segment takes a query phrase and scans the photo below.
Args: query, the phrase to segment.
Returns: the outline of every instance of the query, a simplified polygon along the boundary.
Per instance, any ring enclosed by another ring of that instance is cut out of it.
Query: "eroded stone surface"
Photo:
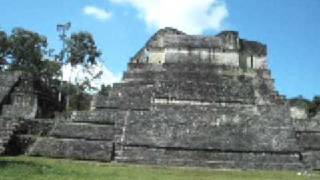
[[[104,141],[96,141],[80,139],[67,139],[45,138],[38,138],[34,146],[30,149],[29,155],[39,156],[43,156],[59,158],[66,158],[79,159],[88,160],[107,161],[111,161],[112,157],[113,143]]]

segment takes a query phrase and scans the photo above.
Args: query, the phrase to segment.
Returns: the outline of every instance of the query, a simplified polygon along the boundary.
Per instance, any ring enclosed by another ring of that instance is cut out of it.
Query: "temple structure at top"
[[[239,38],[238,32],[234,31],[224,31],[215,36],[208,36],[188,35],[178,30],[170,28],[166,28],[159,31],[147,42],[146,46],[139,51],[131,60],[132,63],[149,63],[153,64],[174,63],[183,63],[187,62],[200,63],[206,63],[239,67],[245,69],[249,68],[256,69],[267,69],[267,49],[266,45],[253,41],[249,41]]]

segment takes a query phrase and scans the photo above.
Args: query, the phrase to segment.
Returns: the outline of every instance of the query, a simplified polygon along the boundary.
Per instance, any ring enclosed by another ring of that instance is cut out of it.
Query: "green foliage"
[[[77,33],[73,33],[67,44],[70,55],[67,61],[71,63],[71,65],[75,65],[79,64],[88,65],[96,64],[96,58],[100,57],[101,53],[97,48],[95,44],[95,42],[92,35],[88,32],[79,32]]]
[[[80,84],[75,85],[68,83],[65,82],[62,88],[63,92],[63,94],[67,94],[69,99],[69,104],[67,108],[68,111],[79,111],[90,110],[92,95],[88,94],[85,90],[85,87],[82,85],[78,85]]]
[[[104,86],[106,85],[102,85],[101,88],[100,92],[99,90],[99,95],[108,96],[109,96],[109,94],[112,88],[110,85]]]
[[[39,65],[39,73],[38,73],[42,80],[48,85],[53,85],[52,82],[55,79],[61,75],[61,64],[55,61],[45,60],[43,61],[41,61]]]
[[[81,87],[82,90],[87,92],[94,91],[98,90],[98,89],[92,86],[91,82],[96,79],[100,78],[103,73],[104,72],[100,71],[95,74],[91,72],[87,69],[88,74],[90,74],[90,77],[85,77],[85,80],[84,78],[83,82],[77,84]],[[89,68],[88,66],[87,68]]]
[[[10,70],[20,70],[32,74],[33,76],[48,82],[52,81],[52,78],[59,76],[61,67],[58,63],[51,60],[47,58],[44,58],[46,54],[47,43],[47,39],[43,36],[31,31],[21,28],[16,28],[12,30],[12,33],[9,37],[4,31],[0,31],[0,65],[3,64],[8,63],[8,59],[10,62]]]
[[[320,96],[315,96],[312,102],[309,107],[310,116],[315,116],[319,111],[320,113]]]
[[[64,160],[41,158],[18,156],[20,157],[0,157],[0,180],[14,179],[35,180],[55,180],[59,179],[72,180],[85,180],[89,179],[96,180],[172,180],[297,180],[320,179],[320,175],[319,172],[315,172],[310,176],[299,176],[295,171],[253,171],[227,170],[216,170],[204,168],[187,168],[169,167],[147,166],[124,165],[111,163],[85,162],[68,160]]]
[[[7,64],[7,59],[9,48],[9,40],[7,35],[6,32],[2,31],[0,31],[0,70],[1,70],[3,65]]]
[[[91,95],[84,92],[80,92],[78,93],[70,94],[69,97],[70,99],[69,104],[70,102],[68,109],[70,111],[81,111],[90,110],[90,106],[91,100],[92,99]]]
[[[93,36],[88,32],[78,32],[76,33],[72,33],[70,38],[65,37],[61,39],[66,43],[66,49],[62,50],[61,54],[67,53],[67,58],[65,62],[70,63],[73,67],[76,65],[81,65],[85,68],[84,71],[89,75],[75,84],[77,85],[73,85],[69,82],[65,88],[67,89],[66,93],[68,96],[68,105],[67,110],[89,110],[90,108],[91,95],[87,93],[93,90],[97,90],[91,84],[92,80],[99,78],[102,74],[102,71],[95,74],[90,71],[90,66],[96,64],[99,57],[100,57],[101,53],[97,48]]]
[[[37,33],[21,28],[16,28],[14,29],[13,29],[12,33],[9,38],[9,42],[10,46],[9,51],[10,57],[12,61],[11,64],[11,68],[14,70],[20,70],[31,73],[35,75],[39,74],[41,70],[42,65],[41,65],[43,58],[43,53],[47,46],[47,38]]]
[[[292,107],[293,106],[299,107],[305,109],[308,113],[309,117],[313,117],[314,116],[319,112],[320,112],[320,96],[315,96],[313,100],[312,101],[307,99],[300,95],[300,96],[290,99],[289,98],[289,103]]]
[[[311,101],[307,99],[300,95],[300,96],[290,99],[289,100],[290,105],[292,106],[296,106],[300,108],[302,108],[308,110],[311,103]]]

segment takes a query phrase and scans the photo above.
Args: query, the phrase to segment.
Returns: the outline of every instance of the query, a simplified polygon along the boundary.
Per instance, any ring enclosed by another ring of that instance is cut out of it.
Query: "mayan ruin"
[[[144,46],[131,58],[120,82],[114,84],[108,95],[98,95],[93,99],[94,107],[89,111],[74,111],[70,113],[60,114],[54,112],[60,109],[57,100],[57,93],[41,87],[20,72],[0,73],[0,154],[12,155],[25,154],[29,156],[42,156],[47,157],[124,163],[221,168],[233,169],[312,170],[320,169],[320,114],[309,118],[304,110],[290,105],[287,99],[277,92],[268,65],[268,56],[267,45],[254,41],[242,39],[237,31],[224,31],[214,36],[189,35],[173,28],[164,28],[155,33]]]

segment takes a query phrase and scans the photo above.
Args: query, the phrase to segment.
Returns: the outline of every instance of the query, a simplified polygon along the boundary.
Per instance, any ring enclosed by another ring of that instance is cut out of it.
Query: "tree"
[[[45,83],[49,86],[52,86],[52,81],[55,77],[59,76],[61,67],[60,64],[52,60],[50,56],[52,50],[48,51],[47,48],[47,38],[35,32],[30,31],[22,28],[14,28],[12,32],[8,39],[8,53],[10,57],[11,61],[10,68],[13,70],[20,70],[24,72],[31,73],[33,77],[38,79]]]
[[[44,56],[44,52],[47,46],[47,38],[37,33],[21,28],[14,28],[9,38],[10,47],[9,52],[11,60],[11,68],[14,70],[20,70],[32,73],[34,75],[39,74],[41,70],[43,57]]]
[[[78,65],[82,66],[84,68],[81,68],[83,72],[81,73],[89,75],[80,81],[82,82],[80,82],[76,81],[75,83],[81,87],[80,89],[88,90],[92,90],[93,88],[91,85],[91,81],[98,78],[102,75],[101,71],[96,73],[92,72],[91,69],[92,65],[96,65],[97,63],[97,59],[101,56],[101,52],[98,49],[95,43],[95,41],[92,35],[88,32],[81,31],[77,33],[72,33],[70,39],[67,40],[67,48],[69,55],[67,59],[67,63],[70,63],[72,67],[74,67]]]
[[[57,89],[59,85],[53,83],[53,80],[58,79],[58,78],[61,74],[61,64],[55,61],[52,61],[48,59],[43,60],[45,61],[41,61],[41,62],[39,65],[39,76],[42,80],[45,83],[49,86],[56,86]]]
[[[79,33],[74,33],[72,34],[70,39],[67,44],[70,55],[68,59],[67,58],[67,62],[71,63],[72,66],[79,64],[86,65],[84,66],[96,64],[96,59],[100,57],[101,53],[97,48],[94,40],[92,35],[88,32],[77,32]]]
[[[110,85],[104,86],[106,85],[101,85],[101,88],[99,92],[99,95],[105,96],[109,96],[110,92],[112,88]]]
[[[289,101],[290,105],[299,107],[307,110],[307,112],[309,108],[311,103],[310,100],[309,100],[305,98],[301,95],[298,96],[291,99],[289,99]]]
[[[300,96],[290,99],[289,100],[290,105],[293,106],[299,107],[305,109],[308,114],[309,117],[313,117],[314,116],[319,112],[320,112],[320,96],[315,96],[312,101],[309,100],[300,95]]]
[[[316,114],[320,112],[320,96],[316,96],[313,98],[313,102],[312,100],[309,110],[311,116],[315,116]]]
[[[44,82],[47,86],[51,87],[59,83],[57,82],[53,85],[53,80],[57,78],[60,74],[61,66],[52,55],[53,49],[47,49],[47,41],[46,37],[34,32],[21,28],[14,28],[11,34],[7,35],[5,31],[0,31],[0,69],[2,64],[8,64],[10,70],[18,70],[29,73],[33,79],[39,81]]]
[[[11,68],[14,70],[20,70],[34,74],[38,74],[41,70],[40,71],[41,66],[41,62],[43,58],[44,54],[44,51],[47,46],[47,38],[36,33],[31,31],[20,28],[15,28],[10,36],[9,41],[10,45],[9,52],[10,55],[12,60],[11,64]]]
[[[9,48],[9,42],[8,37],[6,33],[7,32],[1,31],[0,32],[0,69],[1,71],[2,67],[8,63],[7,61]]]
[[[87,93],[88,91],[95,90],[91,85],[91,81],[98,78],[102,75],[102,71],[98,72],[95,72],[90,68],[97,64],[97,59],[101,56],[101,52],[98,49],[95,43],[93,36],[88,32],[80,32],[76,33],[72,33],[70,38],[66,38],[66,50],[63,50],[63,52],[67,52],[67,56],[66,63],[71,63],[71,72],[74,68],[78,68],[79,73],[79,68],[82,72],[82,79],[76,78],[75,85],[70,85],[71,82],[68,82],[69,86],[67,102],[67,109],[72,110],[83,110],[89,107],[88,104],[90,104],[91,95]],[[87,76],[83,77],[84,73]],[[75,89],[72,92],[71,89]],[[79,77],[78,73],[77,77]]]

